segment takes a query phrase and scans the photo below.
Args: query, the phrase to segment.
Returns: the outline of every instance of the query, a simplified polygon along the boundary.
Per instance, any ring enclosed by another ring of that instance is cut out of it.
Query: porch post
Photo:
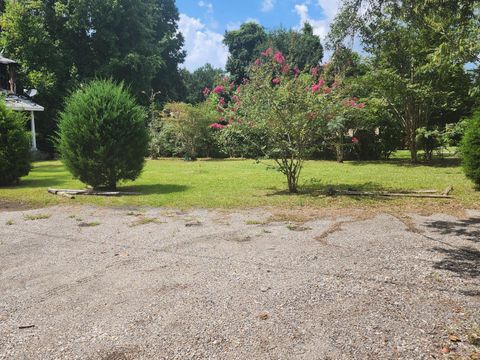
[[[36,135],[35,124],[35,120],[34,111],[31,111],[31,124],[32,142],[32,150],[35,151],[37,150]]]

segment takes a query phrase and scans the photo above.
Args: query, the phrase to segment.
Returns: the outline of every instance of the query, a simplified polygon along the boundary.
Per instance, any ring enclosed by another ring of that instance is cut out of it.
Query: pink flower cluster
[[[360,109],[364,108],[366,106],[365,103],[357,103],[357,98],[353,98],[351,99],[347,99],[343,101],[343,105],[347,107],[350,107]]]
[[[281,79],[277,77],[273,79],[272,82],[274,85],[279,85],[281,83]]]
[[[214,123],[210,125],[210,128],[218,130],[226,128],[225,127],[225,126],[221,124],[217,123]]]
[[[358,138],[354,137],[352,139],[352,143],[354,144],[358,144],[360,142]]]
[[[273,50],[272,48],[268,48],[268,49],[260,54],[264,57],[268,57],[272,55],[273,54]]]
[[[206,97],[210,94],[210,90],[207,86],[203,91],[203,95]]]
[[[282,64],[284,64],[286,60],[282,53],[280,51],[278,52],[274,55],[274,59],[277,63]]]
[[[213,91],[215,94],[219,94],[223,93],[225,89],[224,88],[223,86],[219,85],[215,87]]]

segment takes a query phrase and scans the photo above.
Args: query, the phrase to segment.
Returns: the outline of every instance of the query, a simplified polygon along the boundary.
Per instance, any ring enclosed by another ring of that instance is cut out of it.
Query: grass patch
[[[131,227],[133,227],[145,225],[153,223],[158,224],[160,224],[165,223],[156,218],[141,216],[136,221],[129,225]]]
[[[30,221],[41,220],[48,219],[52,216],[49,214],[28,214],[30,215],[25,215],[24,218],[26,221]]]
[[[253,220],[249,220],[245,221],[245,224],[248,225],[264,225],[265,223],[265,221]]]
[[[302,172],[300,194],[292,195],[285,192],[286,185],[284,176],[279,172],[267,169],[265,163],[257,164],[252,160],[200,160],[192,163],[174,159],[160,160],[149,160],[140,178],[135,182],[120,183],[119,190],[139,192],[143,195],[119,197],[78,196],[74,201],[78,204],[90,204],[104,206],[135,207],[166,207],[182,209],[199,208],[215,208],[219,209],[246,208],[263,206],[287,209],[298,207],[327,208],[402,208],[413,211],[424,208],[440,211],[461,208],[480,208],[480,192],[476,192],[472,183],[464,175],[456,158],[439,159],[430,164],[412,165],[401,152],[397,157],[389,161],[347,162],[340,164],[330,161],[307,161]],[[86,186],[73,178],[58,161],[36,162],[29,176],[22,178],[19,186],[0,188],[0,200],[44,206],[66,203],[71,204],[71,200],[46,193],[47,187],[81,189]],[[441,192],[450,185],[455,187],[452,200],[395,198],[391,199],[367,197],[326,196],[327,188],[367,191],[393,191],[431,189]],[[136,216],[137,212],[132,211],[130,216]]]

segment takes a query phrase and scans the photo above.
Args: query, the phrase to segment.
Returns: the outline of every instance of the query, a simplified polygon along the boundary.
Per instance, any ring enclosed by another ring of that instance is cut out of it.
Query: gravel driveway
[[[463,220],[444,215],[399,217],[385,214],[356,220],[347,216],[332,218],[321,215],[304,223],[274,219],[265,209],[232,213],[198,210],[185,212],[162,209],[150,209],[142,211],[88,207],[57,207],[27,211],[0,212],[0,359],[403,359],[474,359],[480,354],[480,213],[469,212]]]

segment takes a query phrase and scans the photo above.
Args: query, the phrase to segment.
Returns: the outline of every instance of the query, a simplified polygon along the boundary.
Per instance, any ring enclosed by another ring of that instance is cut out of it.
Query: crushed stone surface
[[[440,214],[431,216],[409,215],[408,225],[400,217],[384,214],[361,220],[320,217],[301,224],[286,221],[272,221],[268,210],[256,209],[233,212],[200,210],[178,211],[167,209],[115,209],[84,206],[62,207],[0,213],[0,359],[101,359],[105,360],[146,359],[475,359],[480,350],[475,336],[480,336],[480,213],[472,212],[462,219]]]

